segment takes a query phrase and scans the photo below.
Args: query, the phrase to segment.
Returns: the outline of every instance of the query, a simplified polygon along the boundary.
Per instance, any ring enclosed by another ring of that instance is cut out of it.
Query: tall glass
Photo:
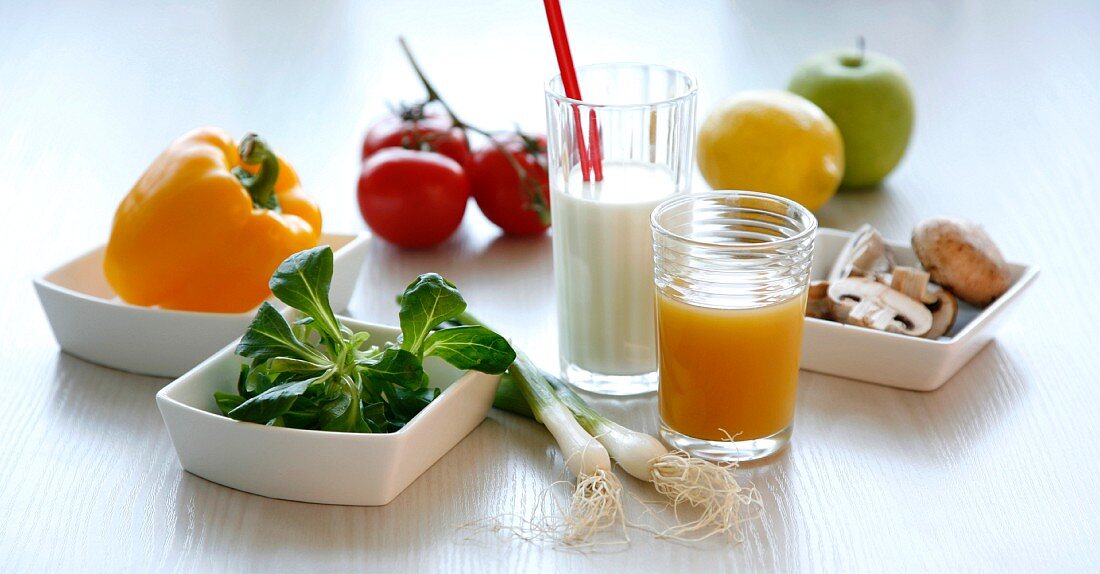
[[[762,193],[734,191],[683,196],[663,202],[652,214],[657,312],[660,384],[658,394],[662,436],[671,445],[701,457],[719,461],[754,460],[783,449],[791,435],[796,397],[803,322],[817,220],[803,206],[784,198]]]
[[[562,378],[581,389],[602,394],[627,395],[654,391],[657,386],[652,253],[648,222],[653,209],[668,196],[689,191],[694,163],[696,81],[689,75],[666,67],[641,64],[604,64],[578,68],[577,75],[584,102],[567,98],[559,75],[546,85],[549,171]],[[602,157],[602,182],[591,171],[587,181],[583,174],[580,141],[587,150],[592,142],[594,123]]]

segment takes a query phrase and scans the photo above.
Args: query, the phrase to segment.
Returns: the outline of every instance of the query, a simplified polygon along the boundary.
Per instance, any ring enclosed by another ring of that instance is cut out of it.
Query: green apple
[[[894,60],[883,55],[863,50],[862,46],[858,49],[817,54],[805,61],[796,71],[789,84],[789,90],[804,97],[819,106],[836,124],[844,141],[845,169],[841,185],[845,187],[869,187],[879,184],[899,163],[908,145],[914,122],[914,106],[910,87],[903,68]]]

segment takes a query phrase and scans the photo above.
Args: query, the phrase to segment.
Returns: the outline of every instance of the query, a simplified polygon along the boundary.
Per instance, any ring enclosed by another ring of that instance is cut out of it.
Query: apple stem
[[[864,59],[866,48],[866,43],[865,38],[862,34],[857,37],[858,61],[858,65],[862,65]]]

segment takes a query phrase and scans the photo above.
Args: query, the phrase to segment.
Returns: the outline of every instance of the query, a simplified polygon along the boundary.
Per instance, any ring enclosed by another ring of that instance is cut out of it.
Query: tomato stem
[[[398,40],[402,50],[428,94],[423,106],[436,101],[451,118],[454,127],[467,131],[472,131],[487,138],[494,147],[500,151],[519,176],[521,187],[528,192],[529,205],[528,209],[535,211],[543,223],[550,224],[550,213],[545,201],[541,182],[530,175],[506,147],[491,132],[468,123],[461,120],[450,106],[439,94],[414,57],[404,37],[399,37]],[[516,133],[521,139],[528,153],[532,153],[542,168],[546,169],[545,161],[539,153],[532,152],[531,148],[538,149],[537,141],[522,133],[517,126]],[[469,137],[466,144],[469,149]]]
[[[461,121],[451,108],[435,89],[419,65],[403,37],[399,37],[398,41],[403,51],[421,82],[427,93],[427,98],[424,104],[437,101],[450,116],[455,127],[462,129],[469,129],[483,135],[488,135],[484,131]]]

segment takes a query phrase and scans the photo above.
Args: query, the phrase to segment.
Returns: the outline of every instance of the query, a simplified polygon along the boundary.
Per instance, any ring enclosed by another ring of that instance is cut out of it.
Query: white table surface
[[[925,395],[802,372],[794,442],[775,460],[744,471],[760,490],[766,508],[739,546],[674,544],[636,531],[628,550],[585,555],[490,535],[467,540],[459,525],[526,506],[563,468],[546,432],[527,420],[497,412],[388,506],[375,508],[317,506],[262,498],[217,485],[182,472],[152,397],[166,382],[91,365],[59,351],[32,290],[30,278],[105,240],[115,206],[150,160],[176,135],[204,123],[262,134],[295,164],[307,189],[321,201],[329,230],[361,230],[354,195],[360,134],[386,103],[421,95],[394,41],[403,32],[446,97],[472,121],[498,128],[543,126],[541,83],[555,67],[540,1],[500,2],[370,2],[0,3],[0,238],[7,249],[0,272],[0,392],[0,571],[301,571],[452,572],[600,571],[717,572],[819,570],[870,571],[1096,571],[1100,566],[1100,376],[1097,249],[1100,244],[1100,6],[1093,2],[790,2],[564,2],[578,64],[604,60],[654,61],[693,71],[700,78],[700,113],[739,88],[782,87],[797,62],[817,50],[849,45],[857,34],[907,65],[915,89],[919,120],[908,156],[880,191],[843,193],[819,212],[822,225],[850,229],[869,220],[890,237],[904,238],[918,219],[943,212],[981,220],[1011,260],[1037,263],[1044,272],[996,339],[940,390]],[[367,321],[394,322],[393,296],[415,274],[437,270],[457,282],[477,310],[547,367],[557,364],[550,239],[502,239],[472,206],[459,235],[437,250],[408,253],[374,243],[350,313]],[[599,409],[636,428],[655,431],[655,400],[595,400]]]

